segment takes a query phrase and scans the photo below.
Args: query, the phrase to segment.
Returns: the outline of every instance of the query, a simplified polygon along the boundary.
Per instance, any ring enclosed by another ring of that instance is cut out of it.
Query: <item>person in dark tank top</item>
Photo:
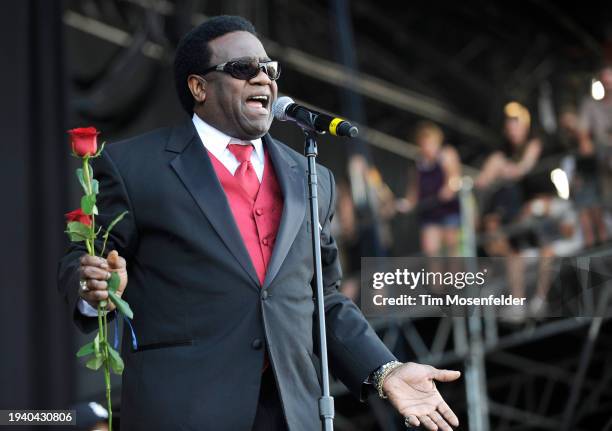
[[[440,127],[431,122],[422,122],[417,125],[414,136],[415,143],[419,146],[420,156],[416,163],[414,179],[408,188],[406,197],[397,208],[402,212],[414,208],[418,213],[421,228],[420,232],[421,250],[427,256],[459,256],[460,211],[457,193],[459,187],[461,171],[461,164],[457,151],[451,146],[444,143],[444,135]]]

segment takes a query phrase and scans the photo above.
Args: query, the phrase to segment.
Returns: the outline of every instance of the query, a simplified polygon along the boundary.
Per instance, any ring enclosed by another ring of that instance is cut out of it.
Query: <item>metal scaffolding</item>
[[[582,269],[578,289],[583,293],[581,315],[590,317],[566,317],[529,321],[520,326],[500,324],[493,307],[474,307],[466,316],[458,317],[452,315],[426,319],[416,310],[412,316],[376,318],[370,320],[374,328],[388,347],[399,357],[411,354],[410,361],[429,364],[436,367],[464,367],[464,379],[465,407],[457,396],[453,408],[466,411],[469,431],[525,429],[580,430],[578,424],[590,415],[611,409],[612,367],[605,367],[606,360],[612,359],[612,352],[602,349],[596,350],[602,327],[612,314],[610,299],[612,283],[606,280],[595,292],[588,276],[592,271],[599,272],[602,261],[593,258],[612,256],[612,249],[598,249],[580,255],[577,260]],[[476,235],[471,227],[475,213],[471,201],[471,182],[465,179],[460,197],[464,227],[464,256],[475,257]],[[555,359],[546,354],[533,356],[533,352],[523,353],[525,348],[556,338],[575,339],[562,348],[569,354]],[[402,429],[401,423],[393,420],[394,413],[383,403],[372,399],[371,404],[378,429],[389,431]],[[332,389],[336,398],[347,392],[337,381]],[[503,368],[504,372],[486,373],[486,367]],[[589,376],[589,369],[599,372],[597,379]],[[499,393],[504,393],[504,399],[500,399]]]

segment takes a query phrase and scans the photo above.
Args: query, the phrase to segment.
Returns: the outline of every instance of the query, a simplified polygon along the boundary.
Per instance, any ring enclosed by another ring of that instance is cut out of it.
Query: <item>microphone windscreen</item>
[[[286,96],[284,96],[277,99],[274,103],[272,107],[272,111],[273,115],[277,120],[282,121],[286,121],[290,119],[286,114],[286,108],[291,104],[295,103],[293,99]]]

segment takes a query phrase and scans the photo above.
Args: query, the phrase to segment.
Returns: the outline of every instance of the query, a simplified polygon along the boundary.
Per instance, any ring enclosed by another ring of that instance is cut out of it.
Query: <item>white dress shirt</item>
[[[250,160],[260,182],[262,181],[265,160],[263,146],[261,138],[250,141],[240,141],[229,136],[208,124],[194,113],[192,120],[198,134],[206,149],[225,166],[226,169],[233,175],[240,164],[236,158],[228,149],[228,145],[233,139],[233,143],[253,144],[254,148]],[[97,310],[84,300],[81,297],[77,303],[78,310],[86,316],[93,317],[97,317]]]
[[[234,155],[228,150],[228,145],[233,138],[204,122],[201,118],[194,114],[192,120],[200,138],[207,150],[215,156],[228,170],[233,175],[240,164]],[[246,144],[251,143],[254,147],[250,160],[253,167],[260,182],[262,181],[264,166],[264,156],[262,140],[260,138],[246,142]],[[233,143],[245,143],[235,138]]]

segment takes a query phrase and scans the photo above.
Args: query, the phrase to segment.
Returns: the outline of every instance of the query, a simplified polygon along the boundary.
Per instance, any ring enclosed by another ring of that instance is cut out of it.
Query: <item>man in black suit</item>
[[[118,291],[131,304],[139,346],[135,351],[125,336],[122,351],[125,362],[122,390],[121,427],[127,430],[312,430],[320,428],[317,404],[320,393],[315,335],[316,308],[312,297],[313,262],[310,239],[310,226],[306,200],[306,159],[267,134],[272,121],[271,106],[277,96],[278,65],[268,57],[251,24],[242,18],[223,16],[210,19],[187,34],[176,49],[175,72],[180,101],[192,118],[181,126],[161,129],[109,146],[94,163],[94,173],[100,184],[98,221],[103,225],[124,209],[130,212],[114,229],[107,258],[87,256],[80,244],[73,244],[59,264],[59,286],[74,313],[75,323],[86,332],[96,328],[95,308],[107,295],[106,281],[115,270],[122,280]],[[380,382],[382,392],[410,424],[449,430],[458,420],[436,390],[434,381],[455,381],[460,373],[412,363],[399,364],[368,324],[356,306],[337,291],[341,276],[336,244],[329,231],[334,211],[334,180],[330,170],[318,165],[319,209],[328,345],[331,369],[357,397]],[[274,171],[282,196],[282,210],[275,237],[261,242],[273,248],[263,277],[238,217],[222,178],[224,168],[236,177],[248,173],[251,181],[260,181],[265,167]],[[252,147],[249,160],[240,161],[228,150],[234,141]]]

